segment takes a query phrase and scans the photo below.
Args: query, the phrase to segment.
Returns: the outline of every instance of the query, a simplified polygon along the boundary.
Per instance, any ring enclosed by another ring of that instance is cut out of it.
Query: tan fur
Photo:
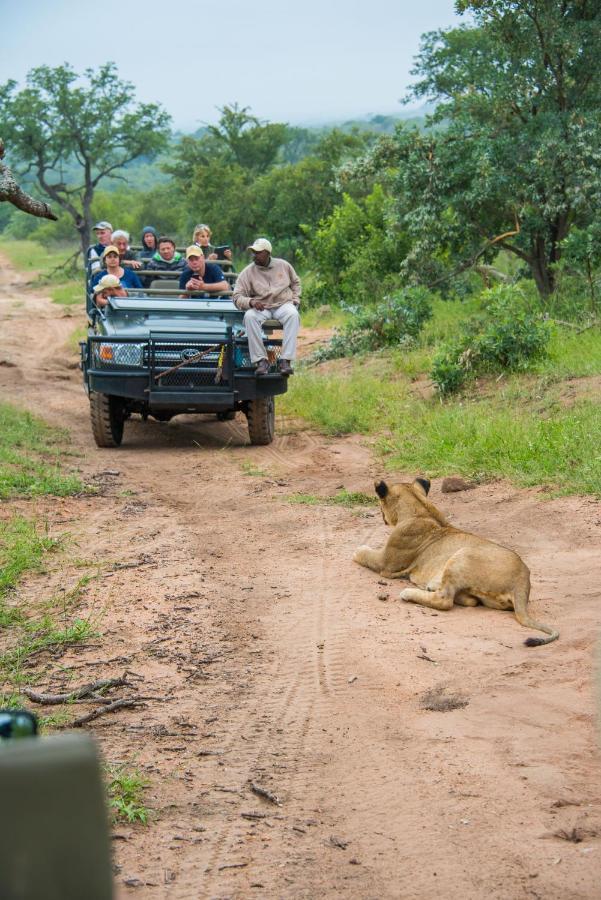
[[[377,551],[363,545],[354,554],[353,560],[387,578],[408,577],[417,587],[402,590],[400,598],[439,610],[448,610],[455,604],[466,606],[483,605],[492,609],[513,610],[520,625],[546,632],[548,638],[529,638],[525,643],[532,645],[551,642],[559,636],[558,632],[531,619],[527,610],[530,588],[530,573],[522,559],[513,551],[494,542],[454,528],[427,498],[430,482],[417,478],[413,483],[376,484],[384,521],[394,529],[383,550]]]

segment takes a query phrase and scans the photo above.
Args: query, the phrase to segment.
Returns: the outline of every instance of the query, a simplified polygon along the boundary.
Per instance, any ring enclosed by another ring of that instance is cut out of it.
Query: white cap
[[[94,287],[94,294],[99,293],[104,290],[108,288],[115,288],[121,285],[119,278],[111,274],[105,274]]]
[[[271,254],[272,250],[272,246],[269,240],[262,238],[258,238],[247,249],[256,252],[267,251]]]

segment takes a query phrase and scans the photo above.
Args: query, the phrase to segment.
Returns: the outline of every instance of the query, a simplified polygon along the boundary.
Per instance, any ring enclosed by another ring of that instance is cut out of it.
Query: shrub
[[[355,311],[351,319],[342,330],[336,332],[328,344],[313,355],[312,361],[320,361],[353,355],[401,345],[407,346],[411,344],[419,333],[423,325],[432,315],[431,294],[424,288],[409,288],[386,297],[382,303]]]
[[[341,201],[313,234],[307,232],[310,241],[303,255],[307,264],[316,274],[316,284],[311,299],[314,304],[335,303],[369,304],[382,299],[391,289],[398,286],[400,264],[407,251],[407,239],[390,223],[390,209],[392,202],[380,185],[376,185],[371,194],[361,200],[356,200],[345,194]]]
[[[550,332],[549,325],[541,317],[540,313],[531,309],[523,291],[516,286],[502,285],[483,292],[482,297],[485,312],[468,321],[462,332],[441,348],[434,358],[431,376],[441,395],[450,394],[459,390],[470,376],[491,372],[525,370],[532,361],[546,355]]]

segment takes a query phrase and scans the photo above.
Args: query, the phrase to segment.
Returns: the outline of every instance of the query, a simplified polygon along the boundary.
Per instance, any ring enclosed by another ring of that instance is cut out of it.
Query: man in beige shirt
[[[278,367],[280,374],[287,375],[293,374],[292,363],[296,355],[296,341],[300,325],[298,307],[300,303],[301,283],[293,267],[285,260],[271,257],[272,245],[267,239],[259,238],[248,248],[254,255],[253,262],[244,269],[238,277],[233,294],[233,300],[238,309],[245,310],[244,323],[248,338],[251,360],[256,366],[256,375],[268,375],[270,365],[266,355],[262,332],[262,323],[271,318],[279,319],[283,326],[283,345]]]

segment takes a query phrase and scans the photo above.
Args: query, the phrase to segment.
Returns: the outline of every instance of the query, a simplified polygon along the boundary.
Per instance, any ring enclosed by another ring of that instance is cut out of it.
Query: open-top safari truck
[[[112,297],[102,309],[96,307],[88,273],[86,281],[86,303],[89,325],[87,340],[80,343],[84,385],[89,397],[93,436],[99,447],[118,447],[122,442],[125,422],[134,414],[164,422],[178,414],[211,413],[221,420],[232,419],[239,410],[246,414],[251,444],[270,444],[274,436],[275,417],[274,396],[287,391],[287,378],[277,372],[276,364],[281,351],[281,339],[272,337],[274,330],[281,327],[279,322],[269,319],[264,327],[266,352],[271,365],[269,374],[257,378],[249,357],[248,344],[243,325],[243,313],[234,306],[230,291],[210,296],[195,293],[185,300],[172,273],[137,270],[139,276],[153,277],[149,287],[142,290],[128,289],[128,297]],[[232,286],[236,274],[225,274]]]

